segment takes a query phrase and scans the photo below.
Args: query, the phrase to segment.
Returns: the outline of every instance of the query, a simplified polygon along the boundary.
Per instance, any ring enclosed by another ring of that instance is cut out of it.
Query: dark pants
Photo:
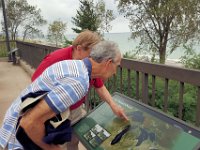
[[[23,147],[24,149],[25,150],[43,150],[33,142],[28,136],[25,132],[23,128],[20,126],[19,127],[17,131],[16,136],[17,139]]]

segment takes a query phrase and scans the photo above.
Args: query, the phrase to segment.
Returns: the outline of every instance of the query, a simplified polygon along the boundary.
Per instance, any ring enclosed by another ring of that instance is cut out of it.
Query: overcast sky
[[[64,22],[67,22],[67,32],[65,33],[71,34],[74,32],[70,29],[74,26],[71,22],[73,16],[74,18],[76,14],[76,12],[79,8],[80,4],[79,0],[27,0],[30,5],[36,6],[41,9],[41,14],[48,22],[48,24],[54,22],[52,21],[57,20],[59,19]],[[130,32],[128,25],[128,20],[118,13],[117,8],[117,3],[114,1],[116,0],[104,0],[106,4],[106,8],[114,10],[114,14],[118,17],[113,21],[111,22],[112,28],[113,29],[109,32],[111,33],[128,32]],[[49,25],[42,27],[42,29],[44,32],[44,34],[47,30],[48,26]]]

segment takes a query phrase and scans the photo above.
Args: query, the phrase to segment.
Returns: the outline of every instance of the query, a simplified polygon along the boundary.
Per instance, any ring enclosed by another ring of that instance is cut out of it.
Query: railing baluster
[[[106,82],[107,82],[106,85],[107,83],[107,88],[110,89],[111,87],[110,88],[111,83],[110,85],[111,79],[108,78]]]
[[[122,77],[123,79],[122,74],[122,67],[120,67],[120,93],[124,93],[122,91]]]
[[[165,84],[164,97],[164,110],[162,111],[167,112],[168,106],[168,87],[169,79],[166,78],[165,80]]]
[[[114,75],[113,79],[114,79],[113,87],[114,85],[113,90],[115,93],[116,91],[116,87],[117,83],[116,85],[117,79],[117,75]]]
[[[130,69],[126,70],[128,71],[128,96],[131,97],[131,91],[130,93],[131,89],[131,80],[130,73]]]
[[[139,100],[139,73],[140,72],[136,71],[136,99]]]
[[[146,73],[142,73],[142,102],[146,104],[148,103],[148,74]]]
[[[179,87],[180,85],[179,90],[179,115],[178,115],[181,120],[183,116],[182,112],[183,108],[183,101],[184,87],[184,82],[180,82],[180,83]]]
[[[90,97],[89,99],[90,95],[89,97],[90,93],[90,92],[86,95],[85,104],[85,109],[87,112],[88,114],[89,110],[89,103]]]
[[[113,84],[113,79],[114,77],[113,76],[107,80],[109,81],[109,82],[107,90],[108,88],[110,93],[113,89],[113,85],[112,82]]]
[[[95,88],[91,88],[93,89],[93,99],[94,97],[93,101],[94,99],[93,104],[94,104],[93,107],[94,109],[96,106],[96,100],[97,102],[96,97]]]
[[[156,89],[155,87],[156,83],[155,85],[156,77],[155,75],[152,75],[152,94],[151,105],[154,106],[155,106],[155,91]]]
[[[92,90],[91,88],[90,93],[89,105],[89,109],[92,110],[92,97],[93,99],[92,94]]]
[[[199,85],[197,92],[197,101],[196,114],[196,126],[199,127],[200,125],[200,87]]]

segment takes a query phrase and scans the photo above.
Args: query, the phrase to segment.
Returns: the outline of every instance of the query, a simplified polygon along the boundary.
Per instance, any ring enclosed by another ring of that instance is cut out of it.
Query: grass
[[[0,41],[0,57],[7,57],[8,55],[8,53],[6,43],[5,41]],[[10,42],[10,48],[12,49],[16,47],[16,43],[14,42]]]

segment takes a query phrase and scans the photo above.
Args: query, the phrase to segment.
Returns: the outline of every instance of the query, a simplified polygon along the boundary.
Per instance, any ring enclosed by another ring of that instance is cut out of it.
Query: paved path
[[[30,75],[32,72],[31,68],[25,69],[29,72],[27,73],[21,66],[17,65],[13,65],[11,62],[7,62],[7,59],[5,58],[0,58],[0,126],[1,126],[5,113],[7,109],[15,98],[17,97],[24,88],[31,83],[31,80]],[[79,150],[86,150],[82,144],[79,144]],[[25,66],[22,63],[23,67]]]
[[[0,124],[1,124],[4,117],[6,111],[12,102],[27,85],[31,82],[30,77],[21,67],[17,65],[13,65],[11,62],[7,62],[7,59],[4,59],[0,58]]]

